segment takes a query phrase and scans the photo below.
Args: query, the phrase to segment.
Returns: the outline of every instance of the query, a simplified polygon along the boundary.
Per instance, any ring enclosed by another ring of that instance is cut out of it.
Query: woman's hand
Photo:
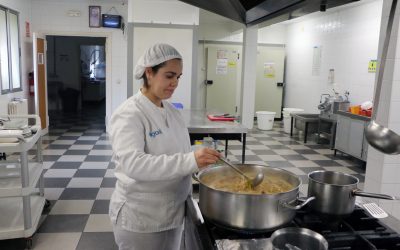
[[[215,150],[210,148],[205,147],[200,149],[199,149],[194,152],[195,157],[197,164],[199,168],[203,168],[211,164],[215,164],[220,157],[220,153],[219,152]]]

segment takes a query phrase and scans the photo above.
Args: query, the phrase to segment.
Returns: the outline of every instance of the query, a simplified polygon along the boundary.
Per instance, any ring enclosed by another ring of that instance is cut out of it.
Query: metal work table
[[[297,120],[301,121],[305,124],[304,127],[304,143],[307,143],[307,139],[309,124],[318,124],[319,120],[319,114],[306,114],[302,113],[298,114],[296,113],[292,113],[291,116],[291,129],[290,134],[291,138],[293,136],[293,132],[296,121]]]
[[[187,126],[192,144],[193,144],[194,140],[201,140],[205,137],[209,136],[217,140],[225,140],[225,157],[227,156],[228,146],[228,140],[238,140],[242,142],[242,163],[246,162],[245,161],[245,155],[246,137],[248,130],[246,127],[237,122],[225,121],[211,121],[207,118],[207,114],[216,114],[219,112],[213,112],[205,110],[180,110],[184,118],[186,126]]]

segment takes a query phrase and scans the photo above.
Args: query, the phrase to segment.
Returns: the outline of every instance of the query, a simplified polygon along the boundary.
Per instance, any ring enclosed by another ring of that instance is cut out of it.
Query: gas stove
[[[393,230],[378,219],[374,218],[367,211],[357,206],[353,213],[348,217],[339,219],[326,217],[318,215],[310,211],[306,208],[298,211],[293,221],[281,227],[301,227],[310,229],[323,235],[329,244],[329,249],[336,250],[368,250],[372,249],[387,250],[400,249],[400,235]],[[200,218],[193,203],[187,201],[187,218],[185,222],[185,241],[186,249],[195,250],[223,250],[227,249],[232,250],[270,250],[272,247],[269,239],[274,230],[270,231],[250,231],[228,228],[208,220]]]

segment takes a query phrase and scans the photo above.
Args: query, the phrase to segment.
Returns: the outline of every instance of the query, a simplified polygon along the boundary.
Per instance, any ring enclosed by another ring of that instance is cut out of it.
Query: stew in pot
[[[202,176],[201,180],[203,184],[204,184],[211,188],[222,191],[245,194],[274,194],[291,191],[295,187],[280,176],[274,175],[269,175],[265,176],[263,182],[252,189],[247,180],[243,177],[235,173],[223,173],[225,174],[214,175],[210,175]],[[254,178],[255,174],[247,173],[248,176]]]

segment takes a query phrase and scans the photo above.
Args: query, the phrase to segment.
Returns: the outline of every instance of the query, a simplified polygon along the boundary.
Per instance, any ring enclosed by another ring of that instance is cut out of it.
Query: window
[[[18,13],[0,6],[0,74],[0,80],[1,94],[5,93],[17,91],[21,90],[20,58],[19,37],[19,30]]]

